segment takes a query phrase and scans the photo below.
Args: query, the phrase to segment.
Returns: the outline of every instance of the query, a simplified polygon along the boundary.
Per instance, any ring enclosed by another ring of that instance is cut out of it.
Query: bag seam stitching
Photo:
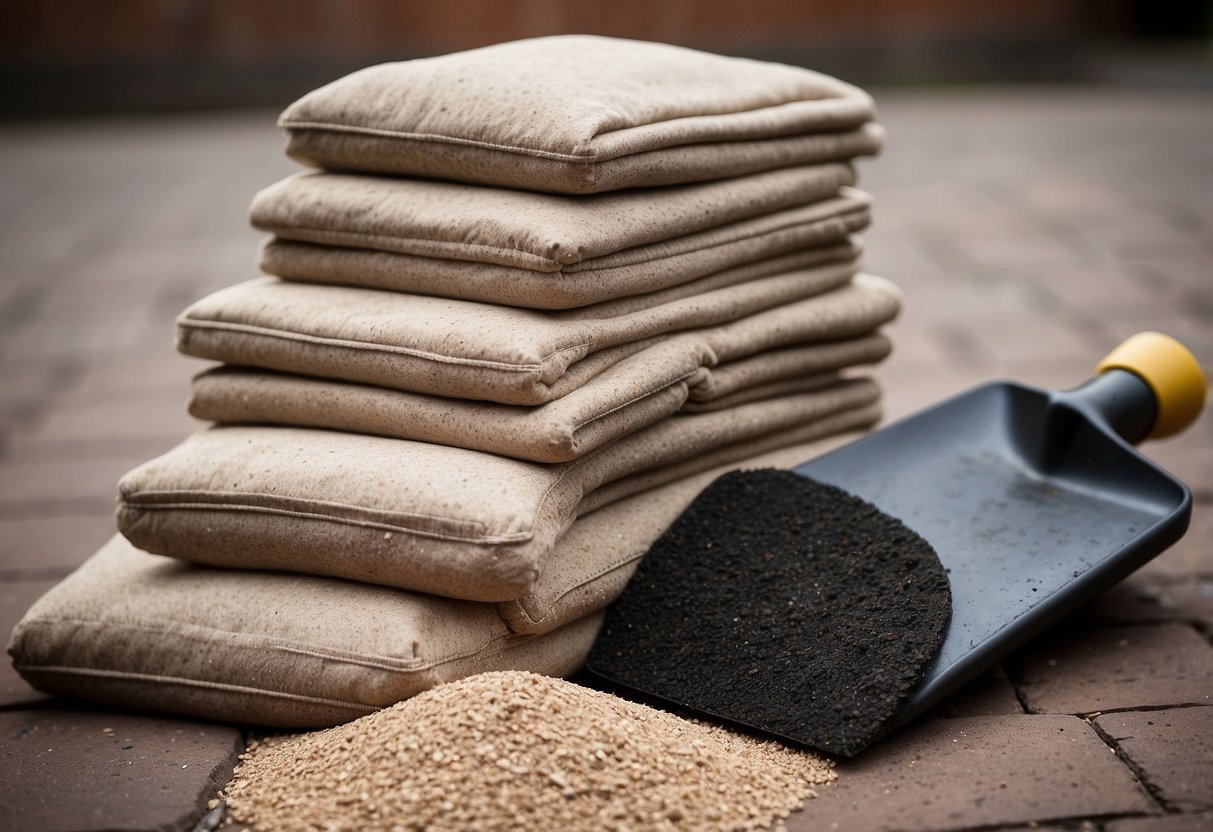
[[[277,126],[289,130],[313,130],[400,139],[419,142],[431,142],[464,146],[506,152],[554,161],[591,164],[600,161],[598,154],[571,154],[507,144],[496,143],[437,133],[423,133],[312,120],[302,121],[280,118]]]
[[[432,254],[417,253],[365,245],[379,240],[396,241],[415,241],[454,251],[476,250],[499,254],[517,255],[557,267],[550,270],[532,269],[514,264],[487,262],[507,268],[516,268],[554,276],[564,276],[660,263],[730,246],[738,246],[755,240],[782,235],[798,230],[819,230],[824,233],[855,218],[862,219],[864,214],[870,211],[870,205],[850,195],[829,195],[823,199],[741,219],[712,228],[705,228],[672,238],[645,243],[566,263],[531,252],[482,244],[467,244],[422,237],[371,233],[362,231],[333,230],[295,223],[264,222],[257,225],[260,229],[287,240],[296,239],[289,236],[282,236],[284,232],[302,232],[330,238],[336,242],[300,240],[314,244],[345,248],[360,248],[384,253],[433,258]],[[743,223],[753,223],[784,213],[820,213],[822,202],[835,202],[840,204],[836,212],[804,219],[790,218],[771,227],[733,235],[711,244],[627,262],[593,265],[597,261],[615,259],[631,250],[668,245],[685,236],[710,234]],[[474,263],[483,263],[487,261],[464,257],[454,259]]]
[[[422,133],[388,128],[345,124],[316,120],[297,120],[285,117],[279,117],[278,126],[288,130],[316,130],[466,146],[506,152],[554,161],[588,164],[603,162],[638,154],[622,152],[617,155],[607,157],[596,151],[588,153],[566,153],[538,148],[500,143],[438,133]],[[747,116],[794,106],[809,106],[825,104],[863,104],[862,100],[854,96],[826,94],[819,98],[797,98],[776,103],[687,116],[683,115],[638,123],[596,134],[591,140],[623,131],[668,124],[689,118]],[[643,151],[647,153],[674,150],[686,146],[706,144],[726,144],[742,141],[754,142],[782,138],[786,136],[767,136],[769,137],[740,139],[720,138],[711,140],[683,141],[677,144],[662,145]],[[835,128],[839,132],[858,131],[873,120],[870,115],[848,128]]]
[[[678,259],[689,258],[701,253],[710,253],[727,247],[742,247],[747,243],[786,236],[797,231],[814,232],[814,242],[820,241],[840,226],[844,227],[838,238],[850,232],[850,223],[857,219],[870,221],[870,206],[848,202],[848,206],[835,213],[810,219],[800,220],[791,219],[769,228],[756,230],[698,247],[680,250],[642,260],[632,260],[618,257],[631,249],[626,249],[573,263],[566,269],[561,269],[562,274],[573,275],[653,265]],[[622,259],[626,262],[613,262],[603,265],[595,265],[596,261],[612,259]],[[657,246],[670,244],[674,239],[645,245]],[[717,229],[704,229],[709,232]]]
[[[812,244],[841,244],[871,222],[870,205],[854,203],[837,213],[800,222],[789,223],[778,228],[759,232],[741,238],[731,239],[702,248],[677,252],[639,262],[617,263],[594,265],[596,261],[607,259],[614,255],[604,255],[579,262],[552,272],[534,272],[552,280],[561,277],[630,270],[660,264],[671,260],[687,258],[700,252],[729,247],[738,247],[745,243],[773,241],[799,231],[811,234]],[[265,244],[313,246],[321,247],[338,252],[393,257],[426,259],[427,255],[383,249],[353,248],[279,236],[274,228],[265,228],[272,235]],[[861,252],[839,252],[837,256],[813,265],[825,265],[847,261],[859,261]],[[793,241],[792,248],[783,249],[782,244],[771,254],[760,252],[762,258],[786,255],[797,251],[797,247],[806,240]],[[517,266],[493,263],[489,265],[529,272],[535,271]],[[706,276],[735,267],[740,263],[711,272]],[[564,311],[560,309],[549,310],[543,307],[542,311]],[[464,261],[475,264],[481,261]]]
[[[576,260],[566,264],[553,258],[519,249],[482,244],[457,242],[424,237],[384,234],[336,229],[327,229],[294,223],[274,223],[262,222],[256,227],[274,234],[279,234],[280,230],[309,232],[340,240],[348,238],[352,242],[363,242],[380,240],[399,241],[413,241],[432,245],[439,249],[449,249],[456,252],[469,250],[497,254],[516,256],[557,267],[553,269],[526,269],[546,274],[560,273],[566,265],[572,265],[582,261]],[[367,247],[377,251],[373,246],[353,246],[338,242],[331,245],[356,248]],[[454,259],[473,262],[483,262],[467,257],[458,257]],[[431,254],[413,254],[415,256],[445,259]],[[514,264],[513,268],[524,268]],[[398,252],[406,255],[412,252]]]
[[[556,607],[563,599],[574,591],[586,586],[607,574],[617,570],[631,562],[642,559],[646,553],[627,555],[615,561],[576,583],[565,583],[557,596],[547,606],[546,612],[539,618],[535,618],[525,604],[526,597],[507,602],[519,611],[530,625],[541,625],[551,617]]]
[[[360,528],[382,530],[441,540],[486,545],[522,543],[534,538],[533,528],[518,532],[487,534],[473,536],[411,528],[384,521],[361,520],[316,512],[256,505],[251,503],[178,501],[146,502],[142,499],[154,495],[204,495],[218,499],[265,497],[280,499],[277,495],[247,492],[196,490],[187,492],[164,490],[140,490],[137,495],[120,497],[118,507],[140,512],[186,510],[224,511],[258,513],[312,519]],[[445,523],[484,526],[478,521],[470,521],[431,515],[415,515],[419,517]],[[364,511],[374,511],[348,504],[311,500],[304,500],[317,507],[328,506]]]
[[[571,433],[575,433],[587,425],[607,417],[612,414],[636,404],[684,381],[698,372],[700,368],[696,368],[674,379],[667,381],[652,389],[646,391],[622,403],[587,418],[571,427]]]
[[[563,347],[543,356],[538,363],[514,363],[452,356],[406,347],[299,333],[253,324],[202,319],[181,315],[176,324],[185,329],[204,329],[236,332],[269,338],[391,354],[401,354],[438,362],[482,367],[511,372],[527,372],[543,369],[543,363],[564,352],[594,346],[590,341]]]
[[[529,640],[534,635],[513,633],[506,626],[477,647],[437,659],[393,659],[387,657],[352,654],[344,656],[323,648],[275,643],[272,636],[261,637],[271,643],[256,645],[245,643],[240,648],[270,649],[293,654],[298,654],[343,664],[368,667],[398,674],[414,673],[432,669],[451,662],[475,656],[496,644],[513,638],[517,641]],[[48,630],[52,624],[80,625],[141,631],[168,636],[188,638],[195,641],[201,640],[195,635],[138,620],[108,621],[97,618],[76,618],[48,616],[26,625],[27,629],[33,627]],[[188,625],[209,634],[241,637],[245,634],[238,631],[203,625]],[[512,648],[503,645],[499,653]],[[252,639],[241,639],[248,642]]]
[[[174,685],[250,695],[263,696],[268,698],[365,711],[369,713],[378,710],[383,706],[335,699],[329,699],[231,684],[184,678],[87,668],[74,668],[70,666],[14,664],[15,670],[92,678],[102,678],[153,683],[166,686]]]
[[[24,625],[25,628],[49,629],[47,625],[60,624],[93,626],[109,628],[121,628],[195,640],[199,640],[199,633],[182,632],[165,626],[157,622],[139,618],[129,618],[113,621],[107,621],[100,618],[88,618],[51,615],[41,617]],[[419,659],[395,659],[385,656],[374,656],[351,653],[351,655],[370,661],[378,659],[383,669],[391,669],[391,664],[396,663],[407,670],[423,661]],[[205,624],[188,624],[191,629],[207,634],[235,636],[245,641],[250,641],[242,631],[225,629]],[[295,646],[289,643],[279,644],[257,645],[277,649],[291,649]],[[267,641],[272,641],[278,637],[270,636],[260,636]],[[338,660],[343,660],[339,657],[332,656]],[[318,653],[312,655],[322,656]]]

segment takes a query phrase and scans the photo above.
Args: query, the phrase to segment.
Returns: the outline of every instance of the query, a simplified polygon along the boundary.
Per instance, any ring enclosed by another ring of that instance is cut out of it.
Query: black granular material
[[[940,646],[952,600],[947,575],[931,545],[896,519],[840,489],[780,469],[727,473],[705,489],[649,551],[619,600],[611,607],[589,659],[589,669],[610,682],[680,706],[770,732],[831,753],[852,756],[880,737],[915,687]]]

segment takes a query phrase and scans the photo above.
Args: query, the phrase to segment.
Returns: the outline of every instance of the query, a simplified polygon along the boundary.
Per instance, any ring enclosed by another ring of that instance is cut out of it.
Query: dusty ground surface
[[[1209,368],[1213,355],[1213,105],[1207,94],[1036,88],[879,93],[890,150],[863,170],[864,185],[875,194],[877,223],[869,235],[869,267],[904,286],[907,310],[892,331],[898,350],[881,372],[891,418],[995,376],[1060,387],[1079,382],[1107,349],[1137,329],[1162,329],[1186,341]],[[6,635],[32,600],[89,555],[111,532],[114,482],[125,470],[170,447],[194,427],[184,410],[188,379],[198,366],[174,354],[172,318],[192,299],[252,275],[257,234],[245,226],[244,211],[254,190],[291,171],[270,113],[0,128],[0,630]],[[1197,496],[1192,529],[1184,541],[1073,620],[1051,632],[922,722],[840,768],[840,781],[788,824],[795,829],[1105,828],[1111,832],[1159,832],[1213,827],[1213,420],[1207,415],[1183,437],[1145,449],[1190,484]],[[191,829],[217,784],[226,780],[244,737],[231,727],[107,712],[45,698],[22,683],[5,662],[0,670],[0,796],[14,828]]]

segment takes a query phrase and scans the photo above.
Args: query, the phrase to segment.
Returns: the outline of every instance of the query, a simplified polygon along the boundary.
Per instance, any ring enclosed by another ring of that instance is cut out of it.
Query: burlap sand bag
[[[492,605],[453,600],[353,582],[279,573],[207,569],[142,552],[118,535],[79,569],[35,604],[15,630],[9,648],[16,668],[36,689],[141,710],[175,713],[224,721],[290,727],[318,727],[346,722],[446,681],[491,670],[520,669],[556,676],[568,675],[580,668],[596,634],[601,616],[591,615],[545,636],[513,635]]]
[[[340,577],[471,600],[498,601],[517,599],[531,590],[555,542],[579,514],[644,490],[767,450],[871,426],[879,417],[877,385],[863,379],[846,381],[824,390],[740,406],[727,411],[671,417],[566,464],[542,465],[464,449],[413,441],[308,429],[263,427],[217,427],[199,432],[178,447],[126,474],[119,484],[118,530],[146,551],[219,566],[279,569]]]
[[[563,280],[560,275],[491,264],[449,260],[365,249],[321,245],[270,238],[260,247],[259,266],[265,273],[297,281],[363,286],[539,309],[569,309],[649,292],[656,286],[682,297],[771,274],[855,258],[860,242],[854,234],[871,224],[867,196],[852,189],[844,196],[795,210],[805,220],[719,247],[655,261],[627,264]]]
[[[317,286],[262,279],[230,287],[192,305],[178,320],[178,347],[187,354],[225,363],[356,382],[433,395],[525,405],[541,404],[567,395],[610,366],[650,345],[649,340],[678,330],[701,327],[697,355],[684,372],[776,348],[866,334],[895,316],[901,296],[892,283],[863,275],[844,285],[854,266],[836,265],[774,276],[615,317],[577,317],[454,300],[346,287]]]
[[[389,588],[312,576],[205,568],[141,552],[120,536],[108,542],[91,560],[33,605],[14,632],[8,648],[17,669],[30,683],[47,692],[138,708],[237,722],[304,728],[338,724],[411,696],[438,683],[473,673],[510,668],[563,676],[575,671],[587,654],[599,624],[597,612],[618,595],[639,558],[703,486],[732,466],[724,466],[613,504],[578,520],[556,544],[547,568],[527,598],[496,605],[446,599]],[[820,453],[841,439],[745,458],[742,467],[791,466]]]
[[[262,269],[296,279],[364,285],[533,308],[567,308],[666,288],[798,250],[835,244],[868,225],[870,197],[850,187],[855,175],[849,166],[839,164],[776,171],[738,179],[641,192],[633,191],[576,198],[431,181],[319,173],[297,174],[265,189],[254,198],[250,211],[254,226],[273,233],[279,241],[262,252]]]
[[[225,366],[203,372],[194,379],[189,413],[202,420],[223,423],[268,424],[326,428],[444,444],[539,462],[567,462],[683,409],[718,410],[754,401],[818,389],[837,382],[839,370],[878,363],[888,355],[891,345],[886,337],[876,334],[762,353],[712,368],[697,366],[696,350],[679,342],[694,335],[674,336],[627,357],[562,398],[534,408],[446,398],[341,381]]]
[[[795,164],[876,153],[882,135],[871,123],[875,111],[867,93],[837,80],[802,68],[718,56],[667,45],[589,36],[557,36],[507,43],[435,58],[379,65],[352,74],[312,92],[290,106],[278,121],[288,132],[288,154],[302,162],[330,168],[442,178],[561,193],[583,193],[722,178]]]

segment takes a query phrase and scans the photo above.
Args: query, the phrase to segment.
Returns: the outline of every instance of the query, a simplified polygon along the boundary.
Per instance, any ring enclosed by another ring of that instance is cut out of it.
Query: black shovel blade
[[[1182,536],[1190,520],[1191,498],[1185,486],[1143,456],[1116,431],[1134,436],[1133,420],[1151,422],[1153,398],[1143,382],[1129,372],[1111,371],[1073,391],[1057,393],[1012,383],[989,384],[905,419],[795,469],[798,474],[845,489],[905,523],[934,547],[950,579],[954,609],[941,647],[916,691],[888,727],[899,726],[928,710],[1052,624],[1139,568]]]

